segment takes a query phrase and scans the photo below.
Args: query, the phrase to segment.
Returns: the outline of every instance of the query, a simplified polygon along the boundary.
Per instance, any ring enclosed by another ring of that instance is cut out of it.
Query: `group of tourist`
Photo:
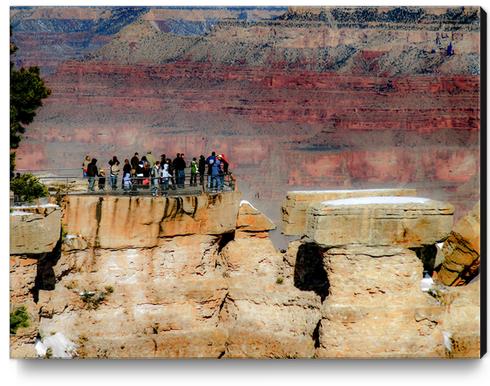
[[[151,187],[152,196],[156,196],[161,192],[166,195],[169,189],[183,189],[185,185],[185,171],[188,166],[183,153],[177,153],[176,158],[172,160],[163,153],[157,161],[150,150],[147,154],[139,158],[137,151],[131,159],[125,159],[122,168],[121,188],[128,193],[135,190],[139,187]],[[229,163],[223,154],[218,155],[213,151],[211,155],[206,158],[202,154],[198,161],[195,156],[190,162],[190,179],[189,186],[198,186],[197,179],[199,175],[199,185],[204,186],[206,170],[207,172],[206,187],[212,191],[223,191],[225,175],[229,175]],[[95,191],[95,183],[98,177],[98,190],[105,190],[107,174],[103,168],[99,169],[97,165],[97,159],[87,155],[82,166],[83,176],[88,178],[88,191]],[[120,162],[114,155],[108,162],[109,185],[112,190],[116,190],[121,169]]]

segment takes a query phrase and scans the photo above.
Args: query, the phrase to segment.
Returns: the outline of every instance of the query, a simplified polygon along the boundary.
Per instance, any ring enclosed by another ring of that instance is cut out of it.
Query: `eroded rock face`
[[[306,230],[305,228],[306,224],[307,212],[308,207],[313,204],[319,203],[323,201],[341,199],[355,197],[378,196],[416,196],[416,189],[360,189],[358,190],[332,190],[310,191],[289,191],[282,205],[283,232],[288,235],[304,235]]]
[[[443,284],[454,286],[463,285],[467,283],[478,274],[480,265],[480,203],[478,202],[470,212],[456,223],[448,238],[445,242],[442,251],[444,257],[440,271],[438,273],[438,278]]]
[[[67,196],[64,204],[63,223],[68,233],[81,236],[92,246],[107,248],[153,247],[158,246],[160,238],[180,235],[203,234],[221,234],[235,230],[240,192],[231,192],[225,194],[173,197],[164,198],[113,196],[93,197],[85,196]]]
[[[455,358],[480,358],[480,317],[481,310],[480,297],[480,280],[476,279],[464,287],[449,288],[449,292],[446,296],[449,300],[444,322],[444,328],[450,341],[450,345],[447,351],[447,356]]]
[[[377,247],[349,246],[344,248],[333,248],[324,252],[324,265],[328,276],[329,294],[322,307],[322,319],[320,331],[320,346],[317,351],[318,357],[376,358],[399,357],[444,357],[443,335],[438,327],[442,322],[444,311],[435,300],[421,291],[419,285],[422,274],[422,263],[413,251],[398,247]]]
[[[282,254],[276,251],[270,239],[266,238],[241,238],[230,242],[223,250],[222,256],[229,278],[229,291],[225,308],[225,322],[229,330],[229,335],[225,357],[279,358],[292,357],[308,358],[313,356],[315,352],[313,334],[320,317],[320,298],[313,293],[302,291],[295,287],[292,275],[285,268]]]
[[[247,201],[241,201],[236,226],[238,231],[249,232],[264,232],[272,230],[276,228],[275,224],[265,215],[254,207]]]
[[[10,310],[11,312],[20,307],[24,306],[29,316],[29,327],[20,327],[15,334],[10,337],[10,356],[14,358],[31,358],[35,356],[34,344],[38,329],[38,311],[31,292],[35,285],[37,270],[38,259],[24,256],[10,255]]]
[[[363,197],[341,200],[326,201],[309,207],[306,229],[307,236],[316,243],[327,246],[338,246],[352,244],[360,244],[368,246],[386,246],[399,245],[407,248],[433,244],[446,238],[449,234],[452,226],[454,209],[451,204],[432,200],[413,197]]]
[[[13,207],[10,216],[10,253],[15,255],[26,254],[39,254],[49,252],[53,250],[60,237],[61,229],[61,209],[56,205],[50,205],[46,206],[18,207]]]

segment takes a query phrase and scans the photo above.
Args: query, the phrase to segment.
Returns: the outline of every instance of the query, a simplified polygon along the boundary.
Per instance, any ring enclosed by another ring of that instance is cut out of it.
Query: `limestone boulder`
[[[10,254],[40,254],[52,251],[60,238],[61,230],[61,213],[60,206],[49,204],[48,205],[27,207],[12,207],[10,215]]]
[[[318,244],[326,246],[339,246],[353,244],[359,244],[369,246],[402,246],[406,248],[411,248],[434,244],[447,238],[452,228],[454,208],[451,204],[418,197],[387,197],[366,197],[327,201],[312,205],[308,210],[306,233],[311,240]]]
[[[357,197],[378,196],[416,196],[416,189],[396,188],[394,189],[371,189],[349,190],[331,190],[309,191],[289,191],[282,205],[282,210],[283,232],[287,235],[296,235],[300,236],[305,234],[306,221],[307,217],[307,210],[310,205],[322,202],[328,200],[333,200]]]
[[[223,194],[173,197],[149,197],[105,196],[98,197],[94,196],[74,195],[66,196],[64,204],[63,224],[68,234],[78,235],[88,242],[88,246],[97,246],[105,248],[153,247],[158,245],[160,238],[183,235],[204,234],[217,235],[235,231],[240,192],[228,192]]]
[[[480,203],[478,202],[471,211],[457,222],[444,244],[442,249],[443,259],[442,265],[438,275],[438,280],[444,284],[454,286],[463,285],[467,283],[478,274],[480,265]]]
[[[254,207],[247,201],[241,201],[237,221],[237,230],[247,232],[263,232],[275,229],[276,227],[274,223],[266,216],[261,212]]]

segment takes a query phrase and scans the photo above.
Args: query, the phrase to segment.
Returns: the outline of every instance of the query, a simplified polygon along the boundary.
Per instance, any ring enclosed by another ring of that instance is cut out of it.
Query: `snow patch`
[[[51,349],[51,354],[53,358],[72,358],[77,355],[76,351],[77,345],[72,342],[68,339],[61,333],[57,332],[56,334],[48,336],[41,340],[37,339],[35,345],[36,352],[39,357],[45,357],[49,349]]]
[[[15,210],[10,213],[11,216],[23,216],[30,215],[33,213],[17,210]]]
[[[434,281],[433,280],[430,276],[425,276],[420,282],[420,287],[423,292],[429,292],[429,291],[432,287],[434,285]]]
[[[452,343],[453,345],[452,338],[452,333],[447,331],[443,331],[442,333],[443,335],[444,345],[447,351],[450,352],[452,351]]]
[[[257,210],[249,201],[245,200],[241,200],[240,203],[240,208],[243,205],[247,205],[247,204],[255,210]]]
[[[77,237],[76,235],[68,234],[65,236],[65,239],[69,240],[70,239],[76,239]]]
[[[400,196],[373,196],[371,197],[360,197],[323,201],[321,205],[336,206],[361,205],[381,204],[422,204],[426,203],[431,200],[427,198],[416,197]]]
[[[442,250],[444,243],[445,242],[439,242],[441,243],[436,243],[437,248],[440,250]]]
[[[302,190],[294,191],[289,191],[288,194],[318,194],[339,193],[365,192],[367,193],[370,192],[380,192],[395,191],[399,191],[399,189],[390,188],[386,188],[384,189],[361,189],[339,190],[308,190],[300,191]]]
[[[24,206],[24,205],[17,206],[13,206],[12,209],[27,209],[46,208],[58,208],[60,207],[56,204],[51,204],[51,203],[49,204],[31,205]]]

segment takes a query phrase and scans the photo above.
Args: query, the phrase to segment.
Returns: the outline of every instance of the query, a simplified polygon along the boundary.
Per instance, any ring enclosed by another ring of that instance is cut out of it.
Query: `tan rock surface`
[[[254,207],[248,202],[242,201],[239,209],[237,221],[237,230],[241,231],[252,232],[262,232],[272,230],[276,228],[275,224],[266,216],[261,212]]]
[[[470,212],[456,223],[448,238],[445,242],[442,251],[444,257],[440,271],[438,273],[438,278],[443,284],[455,286],[464,285],[478,274],[480,265],[480,203],[478,202]]]
[[[226,331],[219,327],[219,311],[227,290],[226,281],[220,271],[215,269],[217,264],[215,254],[219,240],[218,236],[194,235],[163,239],[160,246],[152,248],[137,248],[117,250],[98,249],[64,252],[55,268],[55,275],[60,279],[54,291],[41,291],[39,303],[41,317],[40,328],[41,333],[62,332],[68,339],[81,344],[80,355],[87,357],[188,357],[217,356],[224,351]],[[96,305],[83,299],[83,292],[93,292],[94,300],[102,291],[105,297]]]
[[[351,244],[359,244],[373,246],[381,245],[388,246],[397,245],[409,248],[433,244],[446,238],[449,234],[452,226],[454,209],[451,204],[427,199],[412,197],[363,197],[350,199],[327,201],[310,206],[308,210],[307,229],[307,236],[316,243],[327,246],[339,246]]]
[[[15,335],[10,335],[10,356],[14,358],[19,357],[31,358],[36,356],[34,345],[38,329],[38,313],[36,304],[34,302],[31,292],[35,285],[38,259],[21,256],[10,255],[10,312],[21,306],[25,306],[29,316],[29,327],[20,327],[17,331]]]
[[[90,245],[108,248],[154,247],[159,245],[159,239],[163,237],[198,234],[220,234],[234,231],[236,224],[240,192],[230,192],[225,194],[158,198],[147,197],[107,196],[100,197],[92,196],[67,196],[64,205],[63,223],[67,233],[82,236]]]
[[[324,257],[325,270],[328,276],[329,294],[322,306],[322,319],[319,336],[320,346],[316,352],[317,357],[372,358],[409,357],[441,357],[445,355],[442,332],[439,326],[442,322],[444,311],[433,298],[421,291],[419,286],[423,267],[415,252],[403,248],[383,247],[374,248],[370,247],[351,246],[344,248],[333,248],[325,252]]]
[[[229,290],[222,314],[223,324],[228,327],[229,334],[224,357],[279,358],[295,357],[308,358],[314,356],[314,331],[320,318],[320,298],[312,292],[302,291],[294,287],[293,277],[285,272],[283,256],[276,251],[270,239],[249,238],[247,239],[236,239],[227,244],[222,253],[223,264],[227,267]]]
[[[328,200],[332,200],[355,197],[378,196],[416,196],[416,189],[396,188],[394,189],[370,189],[348,190],[333,190],[311,191],[289,191],[283,203],[282,208],[283,232],[287,235],[296,235],[300,236],[305,234],[305,230],[308,207],[313,204]]]
[[[151,248],[104,249],[100,248],[64,251],[53,272],[60,280],[54,291],[41,291],[39,305],[41,318],[40,331],[45,334],[61,332],[69,339],[80,344],[79,353],[85,357],[310,357],[314,354],[313,332],[320,318],[319,299],[314,293],[301,291],[294,287],[291,276],[282,278],[283,255],[277,252],[268,238],[241,238],[230,241],[223,247],[222,237],[210,235],[190,235],[162,239],[159,246]],[[96,293],[105,292],[105,297],[95,310],[79,295],[85,291]]]
[[[480,316],[481,311],[480,296],[480,280],[474,280],[466,286],[462,287],[449,288],[450,296],[455,298],[452,302],[448,304],[447,311],[444,322],[444,330],[450,335],[451,349],[447,354],[451,357],[458,358],[480,358]]]
[[[59,207],[54,206],[24,207],[11,207],[12,211],[10,217],[10,254],[39,254],[49,252],[53,250],[60,237],[61,227],[61,211]]]

